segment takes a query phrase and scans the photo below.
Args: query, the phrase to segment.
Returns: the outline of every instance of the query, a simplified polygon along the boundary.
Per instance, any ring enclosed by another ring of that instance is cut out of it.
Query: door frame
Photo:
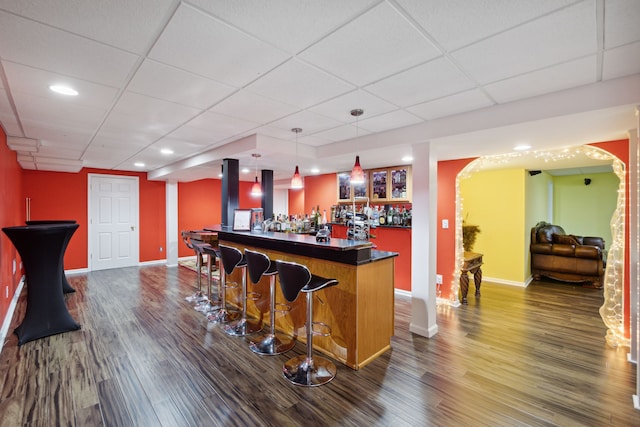
[[[94,242],[97,237],[95,236],[96,228],[93,224],[92,211],[92,183],[95,178],[103,178],[126,179],[134,182],[135,194],[134,198],[135,206],[134,218],[136,223],[136,228],[133,236],[137,250],[135,252],[134,259],[132,266],[138,266],[140,255],[139,251],[140,245],[140,198],[139,177],[126,175],[118,175],[94,173],[89,173],[87,187],[87,222],[88,226],[87,245],[87,250],[88,270],[93,272],[93,266],[92,251]]]

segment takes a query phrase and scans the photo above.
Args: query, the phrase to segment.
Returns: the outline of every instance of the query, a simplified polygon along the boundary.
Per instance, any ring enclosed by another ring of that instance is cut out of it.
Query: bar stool
[[[236,320],[241,314],[236,311],[231,311],[227,309],[226,298],[226,290],[229,288],[235,288],[237,283],[227,284],[226,276],[232,273],[235,268],[244,262],[241,252],[239,261],[237,255],[237,249],[223,245],[219,245],[215,255],[220,259],[221,267],[219,283],[219,298],[220,300],[219,307],[211,312],[207,317],[209,322],[218,323],[227,323]],[[245,281],[244,272],[243,273],[243,282]]]
[[[296,299],[300,292],[306,293],[307,303],[306,336],[307,334],[306,355],[297,356],[284,363],[283,374],[285,378],[295,385],[308,386],[319,386],[332,380],[336,374],[336,367],[330,360],[318,356],[314,358],[312,354],[313,346],[312,340],[314,335],[321,335],[326,336],[330,335],[330,331],[326,334],[314,331],[314,325],[322,325],[328,328],[328,326],[319,322],[313,322],[313,292],[338,284],[337,279],[329,279],[313,275],[305,265],[292,262],[277,260],[276,263],[283,295],[287,301],[292,302]]]
[[[269,276],[270,284],[270,304],[269,315],[270,323],[269,332],[263,335],[256,340],[251,341],[250,348],[253,352],[263,355],[275,355],[280,354],[289,350],[296,344],[293,338],[275,331],[275,313],[276,309],[275,294],[275,280],[278,273],[275,263],[271,262],[267,255],[263,253],[245,249],[245,256],[249,277],[253,284],[257,284],[263,276]]]
[[[196,254],[197,289],[195,293],[184,298],[189,302],[194,302],[198,303],[206,299],[202,291],[201,284],[201,271],[203,262],[203,258],[201,253],[196,249],[193,242],[183,233],[182,235],[183,241],[188,248],[194,250],[195,256]]]
[[[246,314],[247,306],[246,272],[247,266],[247,262],[241,251],[236,248],[224,245],[219,245],[221,259],[226,275],[232,274],[235,268],[241,269],[242,273],[242,311],[239,319],[235,320],[228,324],[223,328],[224,332],[233,336],[244,336],[261,330],[262,326],[261,322],[257,322],[247,319]]]
[[[207,300],[195,306],[196,310],[207,314],[219,308],[219,300],[213,301],[212,296],[212,272],[216,262],[216,258],[219,257],[219,252],[214,247],[209,244],[200,244],[194,243],[194,247],[197,247],[203,257],[207,259],[206,265],[207,283]],[[219,284],[218,295],[220,297],[220,286]]]

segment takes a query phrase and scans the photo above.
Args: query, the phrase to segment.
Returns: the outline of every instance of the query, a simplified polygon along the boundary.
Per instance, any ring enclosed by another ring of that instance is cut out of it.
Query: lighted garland
[[[613,347],[629,345],[629,340],[624,336],[623,305],[624,262],[625,201],[625,166],[618,158],[599,148],[588,146],[578,146],[564,149],[527,152],[518,152],[492,156],[485,156],[477,159],[470,163],[457,175],[455,184],[456,204],[455,219],[456,223],[455,234],[455,268],[451,285],[451,290],[449,300],[438,298],[438,304],[447,304],[455,307],[461,305],[458,298],[459,288],[460,271],[464,263],[464,254],[462,233],[463,211],[463,200],[460,194],[460,180],[469,178],[472,174],[483,170],[488,167],[495,169],[499,166],[508,166],[512,160],[528,156],[538,159],[543,159],[548,164],[573,158],[579,155],[585,155],[590,158],[605,161],[611,161],[614,172],[620,181],[616,207],[610,223],[613,241],[608,251],[607,261],[604,280],[604,302],[599,311],[604,323],[607,327],[606,340],[609,345]]]

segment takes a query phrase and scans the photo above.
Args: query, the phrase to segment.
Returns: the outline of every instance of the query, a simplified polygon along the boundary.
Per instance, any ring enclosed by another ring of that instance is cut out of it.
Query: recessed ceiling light
[[[142,162],[136,162],[135,161],[134,166],[139,167],[143,167],[146,165]]]
[[[163,148],[162,150],[161,148],[161,153],[167,155],[173,154],[175,152],[172,150],[167,148]]]
[[[223,176],[223,173],[219,173],[218,176],[220,178],[224,177]]]
[[[52,85],[48,87],[50,90],[59,94],[70,96],[76,96],[78,95],[78,91],[68,86],[62,85]]]
[[[532,148],[531,147],[531,146],[527,144],[520,144],[514,147],[515,152],[516,151],[526,151]]]
[[[311,173],[316,174],[317,174],[321,171],[317,168],[312,168],[311,171]]]
[[[404,162],[411,162],[413,161],[413,157],[411,156],[405,156],[400,159]]]
[[[250,172],[250,170],[248,168],[244,168],[240,171],[245,174],[246,174]]]

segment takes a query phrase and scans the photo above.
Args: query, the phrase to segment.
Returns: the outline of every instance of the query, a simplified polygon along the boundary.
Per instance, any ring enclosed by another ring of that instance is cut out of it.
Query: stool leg
[[[188,302],[194,302],[198,303],[205,300],[206,298],[203,293],[201,289],[201,273],[202,265],[203,261],[202,256],[203,255],[196,251],[196,272],[197,276],[196,280],[197,286],[197,291],[193,294],[185,298]]]
[[[257,322],[247,319],[246,315],[247,305],[246,273],[246,267],[241,267],[242,275],[242,309],[241,318],[232,322],[224,327],[224,332],[233,336],[243,336],[260,331],[262,328],[261,322]]]
[[[226,274],[222,268],[220,272],[219,290],[220,300],[220,308],[211,312],[207,317],[210,322],[215,323],[227,323],[237,318],[239,314],[236,312],[231,312],[227,310],[226,305]]]
[[[207,253],[206,274],[207,272],[207,300],[199,304],[195,308],[196,310],[207,314],[214,310],[218,308],[218,305],[214,305],[212,299],[212,267],[214,256]]]
[[[276,355],[287,351],[294,347],[295,343],[294,338],[275,332],[275,275],[270,275],[270,323],[269,332],[255,340],[251,340],[250,349],[254,352],[261,355]]]
[[[307,313],[306,328],[307,338],[306,355],[301,355],[288,360],[283,367],[283,374],[285,378],[295,385],[308,386],[317,386],[325,384],[335,378],[336,372],[336,366],[330,361],[323,357],[313,357],[313,345],[312,341],[313,335],[313,301],[312,292],[307,292]]]

